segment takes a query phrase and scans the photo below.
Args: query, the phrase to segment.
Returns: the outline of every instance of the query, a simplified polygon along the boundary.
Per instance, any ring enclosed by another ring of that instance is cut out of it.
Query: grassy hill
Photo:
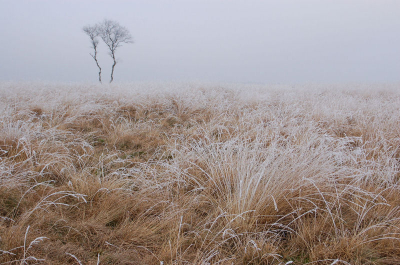
[[[295,88],[282,86],[153,83],[114,85],[27,83],[1,82],[0,88],[0,264],[337,264],[400,264],[400,91],[399,86],[312,86]]]

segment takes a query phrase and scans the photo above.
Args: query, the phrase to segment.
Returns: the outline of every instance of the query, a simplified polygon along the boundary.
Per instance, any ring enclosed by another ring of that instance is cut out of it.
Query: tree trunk
[[[96,58],[95,60],[97,65],[99,69],[99,82],[102,83],[101,76],[101,68]]]
[[[99,82],[102,83],[101,76],[101,68],[98,62],[97,57],[97,49],[98,48],[94,47],[95,52],[94,55],[91,55],[95,61],[97,66],[98,66],[99,70]]]
[[[117,63],[116,58],[115,60],[115,55],[116,54],[112,53],[112,57],[114,62],[112,66],[111,75],[110,83],[114,82],[113,81],[113,75],[115,66]]]

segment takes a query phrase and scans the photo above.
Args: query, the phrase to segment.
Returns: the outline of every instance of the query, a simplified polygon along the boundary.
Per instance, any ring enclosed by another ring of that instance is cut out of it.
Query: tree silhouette
[[[97,59],[97,49],[99,42],[98,38],[97,38],[99,34],[97,25],[93,26],[85,26],[83,29],[84,32],[90,37],[93,49],[94,49],[94,54],[90,54],[95,61],[97,66],[99,69],[99,82],[102,83],[101,76],[101,68]]]
[[[114,72],[116,64],[117,64],[116,51],[124,43],[133,43],[132,37],[130,33],[126,28],[122,26],[117,22],[112,20],[105,19],[100,23],[93,26],[87,26],[83,28],[84,32],[90,37],[94,50],[94,55],[91,54],[95,61],[99,69],[99,80],[101,83],[101,68],[98,62],[97,57],[97,51],[98,41],[97,37],[100,37],[107,46],[110,52],[109,54],[113,60],[113,63],[111,71],[110,84],[114,79]]]

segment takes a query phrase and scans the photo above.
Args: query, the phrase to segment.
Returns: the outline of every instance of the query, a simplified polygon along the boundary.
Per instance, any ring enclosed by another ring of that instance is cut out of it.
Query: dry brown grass
[[[375,87],[286,88],[242,85],[206,86],[194,84],[144,84],[103,86],[32,83],[0,83],[0,264],[355,264],[400,264],[400,94],[397,86]]]

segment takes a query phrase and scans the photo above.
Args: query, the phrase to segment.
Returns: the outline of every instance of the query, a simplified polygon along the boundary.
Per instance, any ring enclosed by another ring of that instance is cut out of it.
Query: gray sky
[[[0,0],[0,80],[97,81],[97,67],[89,54],[92,50],[89,39],[82,31],[83,26],[99,22],[105,18],[115,20],[129,29],[136,43],[120,47],[116,54],[119,60],[115,70],[115,81],[199,81],[276,83],[333,82],[400,82],[400,0],[258,0],[63,0]],[[103,44],[98,52],[102,53],[99,59],[103,69],[103,80],[108,80],[112,61]]]

